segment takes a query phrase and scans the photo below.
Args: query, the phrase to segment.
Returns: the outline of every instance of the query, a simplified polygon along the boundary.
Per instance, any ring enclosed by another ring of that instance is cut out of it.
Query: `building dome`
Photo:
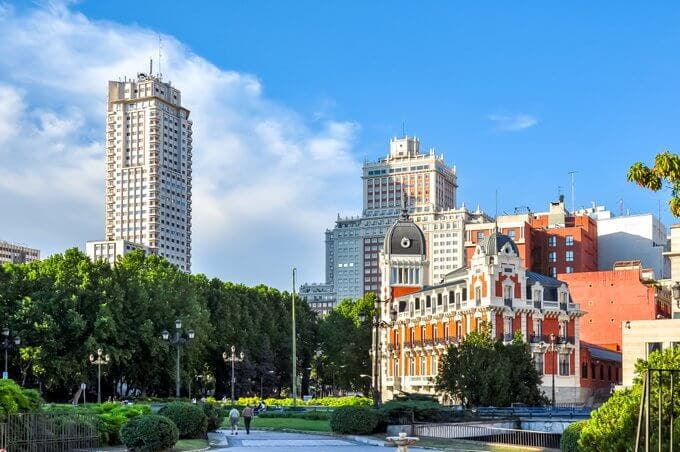
[[[517,246],[512,238],[506,235],[497,232],[493,232],[483,243],[484,243],[482,251],[487,255],[497,255],[501,253],[504,249],[507,243],[509,246],[516,255],[519,256],[519,252]]]
[[[385,253],[392,255],[405,255],[420,256],[425,255],[425,237],[421,229],[410,219],[406,213],[403,213],[401,218],[395,221],[395,222],[386,233],[384,245]]]

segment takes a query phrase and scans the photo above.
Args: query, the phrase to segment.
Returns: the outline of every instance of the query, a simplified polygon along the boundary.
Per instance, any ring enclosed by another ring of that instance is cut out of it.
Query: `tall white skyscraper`
[[[88,242],[88,249],[96,249],[96,246],[122,240],[163,257],[188,273],[191,267],[191,195],[192,173],[192,123],[189,119],[190,111],[182,106],[180,91],[156,76],[139,73],[136,80],[110,81],[108,85],[106,171],[105,242]],[[121,252],[116,251],[116,258],[135,246],[121,247]]]

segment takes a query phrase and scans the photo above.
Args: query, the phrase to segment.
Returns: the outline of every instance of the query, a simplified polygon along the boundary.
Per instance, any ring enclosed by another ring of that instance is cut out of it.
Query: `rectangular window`
[[[509,285],[505,285],[507,286],[504,286],[504,299],[507,300],[512,300],[513,298],[513,287]]]
[[[572,273],[574,272],[574,268],[570,266],[568,266],[565,268],[565,272],[568,273]]]
[[[565,245],[568,246],[573,246],[574,242],[574,239],[572,235],[567,235],[565,238]]]
[[[537,371],[539,375],[543,375],[544,373],[544,363],[543,354],[541,353],[535,353],[534,356],[534,364]]]
[[[552,236],[548,237],[548,245],[551,247],[553,247],[557,246],[557,237],[555,236]]]
[[[582,373],[581,378],[586,379],[588,378],[588,364],[584,362],[582,365]]]
[[[421,365],[420,370],[420,375],[426,375],[426,357],[424,356],[422,356],[420,360]]]
[[[515,238],[515,231],[516,230],[512,229],[508,231],[507,235],[514,240]]]
[[[648,342],[647,345],[647,357],[649,357],[649,355],[655,351],[661,351],[662,349],[662,343],[660,342]]]
[[[438,373],[438,359],[437,355],[432,355],[431,358],[431,375],[437,375]]]
[[[567,354],[559,354],[559,375],[562,376],[568,376],[569,374],[569,355]]]
[[[554,278],[557,276],[557,268],[555,267],[550,267],[549,272],[550,272],[550,276]]]
[[[566,251],[565,256],[565,260],[568,262],[573,262],[574,260],[574,252],[570,250],[571,251]]]
[[[554,251],[553,251],[548,254],[548,262],[556,262],[557,258],[557,253]]]
[[[477,242],[479,242],[483,240],[484,238],[484,232],[482,231],[478,231],[477,234]]]
[[[475,290],[475,299],[477,302],[481,302],[481,287],[476,287]]]

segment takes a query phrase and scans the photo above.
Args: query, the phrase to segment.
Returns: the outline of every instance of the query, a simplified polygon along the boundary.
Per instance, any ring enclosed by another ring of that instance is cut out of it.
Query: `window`
[[[660,342],[648,342],[647,345],[647,358],[652,352],[657,351],[661,351],[662,349],[662,343]]]
[[[415,357],[412,356],[410,359],[410,365],[409,374],[411,375],[415,375]]]
[[[510,230],[509,230],[507,234],[508,236],[509,237],[514,240],[515,238],[515,231],[516,230],[512,229]]]
[[[548,237],[548,245],[551,247],[553,247],[557,246],[557,237],[555,236],[552,236]]]
[[[566,251],[565,256],[565,260],[568,262],[573,262],[574,260],[574,252],[570,250],[571,251]]]
[[[433,375],[437,375],[438,373],[438,356],[436,355],[432,355],[431,358],[431,370],[430,374]]]
[[[554,251],[553,251],[548,254],[548,262],[556,262],[557,258],[557,253]]]
[[[560,354],[559,357],[559,375],[562,376],[568,376],[569,374],[569,355],[567,354]]]
[[[568,266],[565,268],[565,272],[568,273],[572,273],[574,272],[574,268],[570,266]]]
[[[479,242],[483,240],[484,238],[484,232],[482,231],[478,231],[477,234],[477,241]]]
[[[541,291],[540,289],[537,289],[533,290],[533,301],[541,301]]]
[[[421,364],[420,369],[420,375],[426,375],[427,373],[426,362],[426,358],[425,356],[421,356],[420,363]]]
[[[478,303],[481,302],[481,287],[476,287],[475,290],[475,299]]]
[[[512,300],[513,296],[513,287],[510,285],[505,285],[504,288],[504,299],[507,300]]]
[[[588,378],[588,364],[584,362],[582,365],[582,371],[581,378],[586,379]]]
[[[537,371],[539,375],[543,375],[544,373],[544,358],[542,353],[535,353],[534,356],[534,364]]]
[[[555,278],[557,275],[557,268],[555,267],[550,267],[549,272],[551,277]]]
[[[456,334],[457,338],[462,338],[462,323],[461,321],[457,321],[456,324]]]
[[[565,238],[565,245],[568,246],[573,246],[574,242],[573,236],[571,235],[567,235]]]
[[[536,319],[534,323],[534,335],[540,338],[542,334],[542,320],[540,319]]]

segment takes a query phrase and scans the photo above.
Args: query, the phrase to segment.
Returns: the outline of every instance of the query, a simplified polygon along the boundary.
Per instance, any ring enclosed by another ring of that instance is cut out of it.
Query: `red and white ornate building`
[[[424,234],[415,223],[405,213],[387,232],[380,260],[382,282],[381,295],[381,320],[379,348],[379,367],[375,373],[383,400],[388,400],[400,392],[435,393],[434,383],[442,357],[451,345],[463,339],[468,333],[479,329],[484,322],[489,323],[493,337],[509,342],[518,331],[530,345],[536,367],[543,376],[543,390],[550,399],[552,392],[552,378],[554,373],[556,403],[580,403],[588,397],[588,390],[580,387],[579,319],[584,313],[571,301],[568,286],[557,279],[528,271],[524,268],[515,242],[508,236],[495,232],[477,245],[469,266],[452,271],[437,285],[430,285],[430,274]]]

